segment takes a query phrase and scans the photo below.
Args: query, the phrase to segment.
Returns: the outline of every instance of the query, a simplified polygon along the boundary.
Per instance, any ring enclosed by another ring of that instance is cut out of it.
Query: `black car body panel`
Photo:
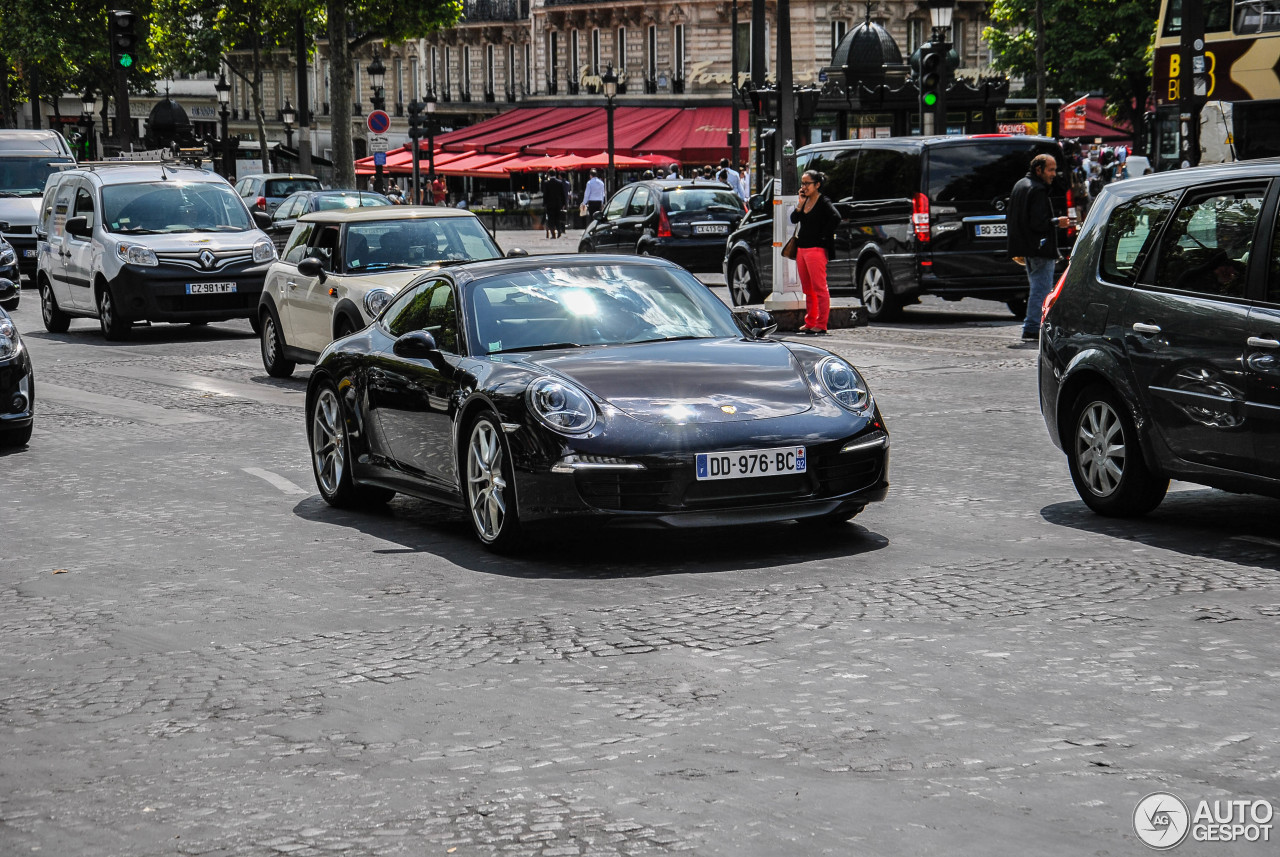
[[[1146,464],[1155,474],[1225,489],[1280,496],[1280,230],[1275,222],[1280,206],[1280,159],[1162,173],[1110,184],[1091,210],[1060,288],[1044,317],[1038,366],[1039,400],[1052,442],[1070,453],[1072,409],[1082,391],[1098,384],[1115,391],[1132,416]],[[1237,211],[1233,219],[1205,216],[1223,207],[1244,199],[1255,216],[1241,227]],[[1234,239],[1245,249],[1232,255],[1229,250]]]
[[[333,384],[341,393],[356,481],[458,506],[464,503],[458,468],[469,425],[478,412],[496,414],[511,452],[521,520],[544,522],[585,518],[623,526],[706,526],[852,513],[886,496],[889,436],[875,404],[856,412],[845,409],[819,388],[814,371],[830,353],[804,344],[736,337],[483,353],[460,342],[461,354],[443,354],[438,362],[398,357],[384,316],[366,329],[331,344],[319,359],[308,386],[308,414],[322,385]],[[698,481],[693,471],[696,453],[780,448],[806,445],[810,463],[805,472],[769,477]],[[454,284],[463,316],[476,312],[471,297],[478,281],[549,265],[591,267],[608,264],[673,267],[663,260],[575,256],[500,260],[459,265],[423,277]],[[551,430],[532,414],[526,396],[532,380],[559,377],[587,392],[598,416],[591,430],[575,436]],[[584,469],[559,473],[553,468],[573,455],[637,465],[635,469]]]
[[[8,355],[0,358],[0,435],[7,435],[32,425],[36,411],[35,380],[30,354],[18,336],[17,347]],[[10,317],[0,308],[0,322],[11,322]]]

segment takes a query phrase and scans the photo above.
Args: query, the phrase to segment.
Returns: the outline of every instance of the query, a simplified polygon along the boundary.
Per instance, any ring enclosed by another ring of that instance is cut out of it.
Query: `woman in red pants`
[[[818,171],[807,170],[801,178],[798,204],[791,214],[791,221],[798,224],[796,261],[799,277],[806,300],[806,320],[800,331],[808,335],[826,335],[830,306],[827,278],[827,263],[834,254],[834,235],[842,218],[833,203],[820,191],[826,177]]]

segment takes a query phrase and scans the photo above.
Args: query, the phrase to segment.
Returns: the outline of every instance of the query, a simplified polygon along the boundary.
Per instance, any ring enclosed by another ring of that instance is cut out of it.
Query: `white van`
[[[62,135],[52,130],[0,130],[0,232],[14,250],[21,275],[34,280],[37,258],[36,228],[39,220],[40,202],[48,177],[59,170],[76,164],[72,152]]]

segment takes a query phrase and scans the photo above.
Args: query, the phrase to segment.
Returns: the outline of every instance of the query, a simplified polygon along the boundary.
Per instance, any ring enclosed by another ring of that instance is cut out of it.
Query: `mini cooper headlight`
[[[363,302],[365,311],[370,318],[377,317],[390,301],[392,297],[390,293],[382,289],[373,289],[365,295]]]
[[[145,246],[136,244],[122,243],[117,245],[116,251],[119,259],[127,264],[143,266],[158,266],[158,261],[154,251]]]
[[[274,244],[269,240],[265,240],[255,243],[253,250],[253,259],[254,263],[261,263],[270,262],[276,260],[277,256]]]
[[[866,382],[853,367],[844,360],[834,356],[825,358],[818,366],[817,374],[825,390],[845,408],[852,411],[861,411],[867,409],[872,401]]]
[[[553,378],[543,377],[530,384],[526,395],[529,408],[538,420],[554,431],[567,434],[581,434],[588,431],[593,427],[596,417],[595,409],[588,396],[574,385]]]
[[[20,346],[20,339],[15,324],[6,316],[0,316],[0,359],[7,359],[13,356]]]

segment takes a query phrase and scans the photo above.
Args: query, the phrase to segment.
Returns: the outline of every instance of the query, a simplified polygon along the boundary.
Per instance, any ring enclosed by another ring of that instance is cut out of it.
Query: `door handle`
[[[288,280],[286,284],[291,289],[295,289],[298,287],[298,283],[292,280]]]
[[[1132,329],[1136,332],[1145,335],[1155,335],[1161,333],[1161,328],[1157,325],[1137,322],[1132,325]]]
[[[1247,340],[1247,344],[1251,347],[1269,349],[1273,349],[1280,348],[1280,340],[1262,338],[1250,336]]]

